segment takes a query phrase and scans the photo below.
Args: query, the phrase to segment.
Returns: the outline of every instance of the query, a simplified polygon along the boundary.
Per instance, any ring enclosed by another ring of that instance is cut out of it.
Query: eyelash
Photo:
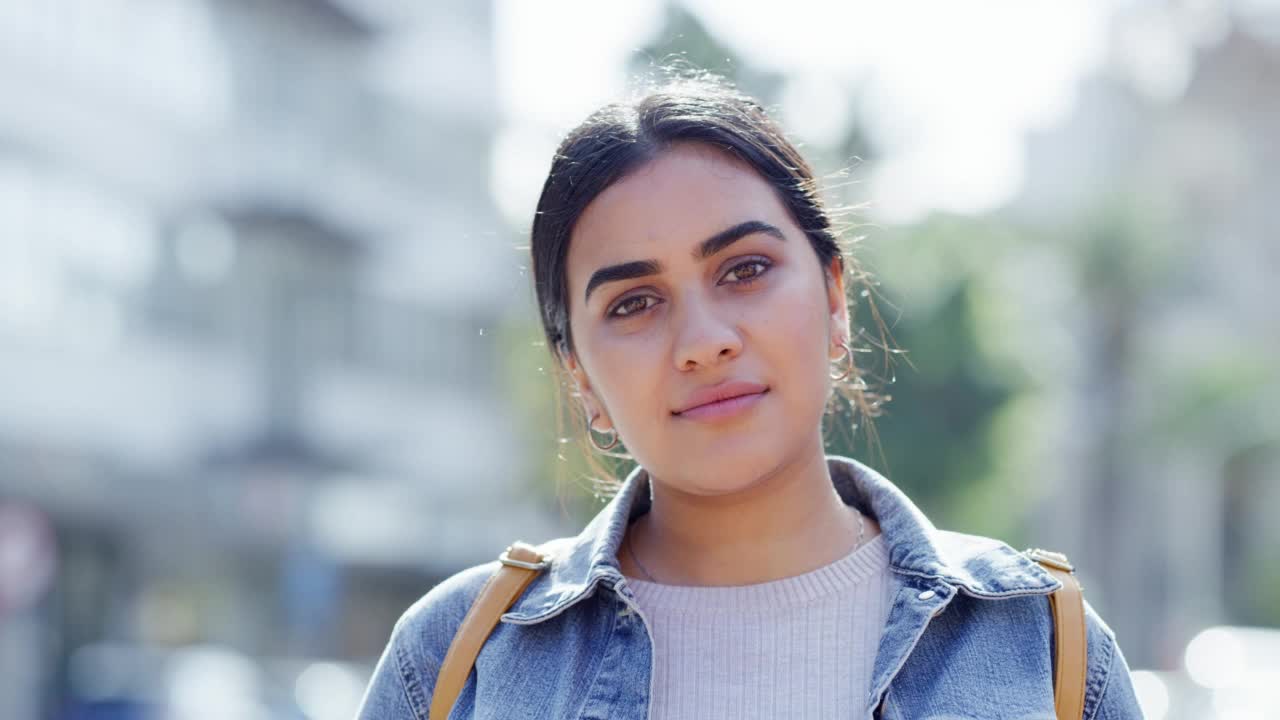
[[[762,267],[755,275],[741,280],[733,281],[729,284],[741,287],[749,286],[771,270],[772,262],[762,258],[752,258],[731,267],[725,274],[729,275],[744,267],[758,265]],[[644,298],[651,298],[653,295],[634,295],[620,301],[612,307],[607,314],[607,318],[620,320],[633,317],[653,306],[649,306],[623,314],[617,314],[617,310],[623,308],[633,301]]]

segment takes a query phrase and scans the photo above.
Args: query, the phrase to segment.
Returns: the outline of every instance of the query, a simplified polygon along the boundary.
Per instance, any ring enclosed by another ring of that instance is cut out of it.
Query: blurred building
[[[1280,370],[1264,361],[1280,353],[1280,299],[1272,290],[1280,271],[1280,247],[1275,240],[1275,203],[1280,193],[1280,34],[1271,15],[1248,23],[1242,16],[1200,28],[1183,65],[1135,46],[1157,23],[1138,13],[1117,23],[1109,69],[1082,85],[1076,109],[1064,123],[1031,139],[1025,189],[1008,214],[1018,222],[1056,231],[1067,250],[1045,269],[1044,285],[1071,287],[1077,312],[1042,319],[1051,333],[1064,333],[1078,362],[1063,370],[1071,380],[1059,401],[1054,457],[1045,459],[1054,486],[1038,516],[1080,568],[1087,595],[1114,627],[1123,628],[1120,638],[1132,666],[1164,669],[1179,668],[1186,643],[1203,627],[1233,621],[1271,625],[1280,602],[1279,527],[1273,518],[1280,497]]]
[[[523,280],[514,269],[512,242],[489,199],[489,150],[497,115],[488,3],[457,1],[425,4],[387,0],[26,0],[0,4],[0,329],[0,503],[38,513],[52,528],[57,571],[49,591],[22,607],[0,608],[0,718],[53,717],[65,705],[149,697],[161,681],[119,660],[143,657],[127,648],[179,648],[206,642],[250,660],[277,657],[370,660],[379,653],[397,614],[447,572],[490,559],[513,538],[543,539],[567,532],[552,513],[521,499],[528,479],[508,408],[497,390],[493,333]]]

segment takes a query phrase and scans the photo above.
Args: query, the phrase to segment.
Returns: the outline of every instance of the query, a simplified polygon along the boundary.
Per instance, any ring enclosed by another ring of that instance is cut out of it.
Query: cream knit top
[[[627,579],[654,640],[654,675],[650,717],[654,720],[705,720],[719,718],[772,718],[819,719],[860,717],[865,711],[874,660],[891,601],[887,546],[880,533],[842,558],[805,574],[757,584],[738,586],[682,586]]]

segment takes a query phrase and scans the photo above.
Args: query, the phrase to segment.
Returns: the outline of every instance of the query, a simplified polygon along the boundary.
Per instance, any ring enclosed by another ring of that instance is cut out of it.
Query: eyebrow
[[[755,234],[762,234],[774,237],[780,241],[785,241],[785,237],[781,230],[773,225],[759,220],[750,220],[735,225],[719,232],[699,244],[693,251],[692,255],[695,260],[700,261],[711,257],[742,238]],[[593,273],[587,285],[584,296],[584,302],[589,299],[593,290],[606,283],[648,276],[661,273],[663,269],[662,263],[656,260],[651,259],[606,266]]]

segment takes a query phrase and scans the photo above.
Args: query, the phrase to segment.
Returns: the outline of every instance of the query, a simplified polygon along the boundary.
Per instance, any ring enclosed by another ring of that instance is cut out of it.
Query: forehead
[[[567,263],[571,293],[580,293],[590,272],[603,265],[634,260],[671,258],[669,262],[693,262],[689,253],[697,243],[728,227],[747,220],[762,220],[788,231],[795,226],[772,187],[750,165],[714,148],[692,143],[675,145],[603,191],[588,205],[573,229]]]

